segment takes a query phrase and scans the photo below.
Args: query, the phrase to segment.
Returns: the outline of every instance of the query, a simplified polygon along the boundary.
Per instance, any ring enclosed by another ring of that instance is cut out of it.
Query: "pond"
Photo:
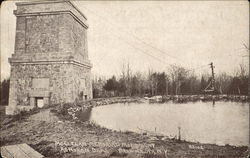
[[[96,107],[91,110],[90,120],[98,124],[107,128],[119,131],[132,131],[140,133],[147,131],[171,137],[178,136],[179,128],[180,126],[181,139],[188,141],[224,145],[228,144],[233,145],[240,146],[244,145],[249,146],[249,103],[224,102],[220,102],[216,102],[214,106],[212,102],[208,102],[172,103],[174,102],[160,103],[122,103]]]

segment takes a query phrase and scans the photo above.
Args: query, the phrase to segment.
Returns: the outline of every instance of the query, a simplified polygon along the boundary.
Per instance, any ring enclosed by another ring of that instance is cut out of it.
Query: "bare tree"
[[[228,90],[232,79],[233,78],[225,73],[221,73],[217,75],[216,80],[216,86],[220,94],[224,94],[227,93]]]
[[[175,95],[178,95],[180,91],[180,86],[183,81],[184,81],[188,74],[188,71],[187,71],[182,67],[175,65],[171,65],[170,68],[170,73],[172,85],[172,89],[174,90],[175,88]]]

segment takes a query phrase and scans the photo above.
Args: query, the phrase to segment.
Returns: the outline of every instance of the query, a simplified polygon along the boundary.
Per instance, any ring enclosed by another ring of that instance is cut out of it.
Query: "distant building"
[[[6,110],[6,114],[14,114],[19,109],[27,109],[65,102],[72,102],[76,100],[82,100],[91,99],[92,97],[91,70],[92,66],[88,58],[87,35],[87,30],[88,26],[86,17],[70,2],[64,0],[62,1],[23,2],[16,3],[18,9],[13,12],[17,16],[16,28],[15,51],[9,61],[11,68],[9,100],[9,104]]]

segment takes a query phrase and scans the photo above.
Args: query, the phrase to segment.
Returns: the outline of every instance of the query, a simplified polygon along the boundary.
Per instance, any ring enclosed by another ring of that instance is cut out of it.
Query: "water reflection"
[[[177,104],[172,102],[157,104],[142,103],[142,104],[133,103],[129,104],[115,104],[97,107],[92,109],[91,115],[88,115],[92,121],[111,129],[124,131],[128,130],[137,132],[150,131],[166,135],[172,137],[178,137],[178,127],[180,127],[181,138],[190,141],[223,145],[227,144],[236,145],[248,145],[249,135],[249,105],[245,103],[221,102],[217,101],[215,107],[213,102],[201,102]]]

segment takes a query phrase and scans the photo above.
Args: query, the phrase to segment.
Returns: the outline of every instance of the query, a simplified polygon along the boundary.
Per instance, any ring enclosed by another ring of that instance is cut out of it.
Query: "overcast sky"
[[[88,33],[88,47],[89,57],[93,65],[92,73],[105,76],[118,75],[121,69],[122,63],[129,62],[133,72],[140,71],[146,71],[151,68],[157,71],[166,71],[169,65],[174,64],[186,67],[188,69],[197,68],[196,73],[206,72],[210,72],[209,66],[203,66],[213,61],[216,73],[223,72],[233,73],[238,66],[242,63],[248,66],[249,58],[245,56],[248,53],[243,44],[249,45],[249,3],[246,1],[207,1],[203,2],[199,1],[157,1],[153,2],[147,1],[106,1],[73,1],[73,2],[87,18],[89,26]],[[14,51],[14,44],[16,19],[12,11],[16,9],[14,0],[8,2],[4,2],[1,9],[1,79],[8,77],[10,73],[10,68],[8,59]]]

